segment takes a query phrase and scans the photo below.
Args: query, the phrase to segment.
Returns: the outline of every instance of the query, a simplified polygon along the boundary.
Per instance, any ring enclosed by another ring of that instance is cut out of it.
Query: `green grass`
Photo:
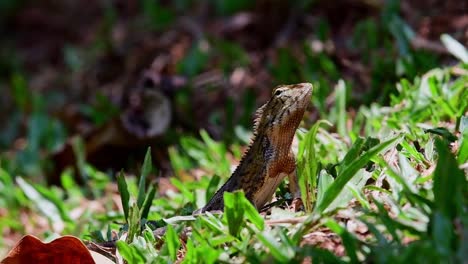
[[[311,257],[314,263],[354,263],[358,262],[385,263],[459,263],[468,259],[468,119],[466,115],[468,108],[468,57],[466,49],[448,35],[442,35],[442,42],[460,63],[452,67],[437,67],[435,55],[411,50],[408,42],[414,33],[388,5],[379,22],[376,18],[362,20],[356,27],[350,42],[363,56],[363,61],[371,70],[371,91],[360,98],[351,97],[356,83],[341,79],[339,68],[330,56],[323,52],[314,53],[305,42],[302,48],[305,57],[300,61],[289,48],[279,48],[277,61],[272,61],[268,69],[277,82],[288,83],[311,81],[315,87],[311,102],[319,114],[317,122],[305,121],[298,133],[297,165],[304,211],[295,213],[284,209],[290,196],[283,182],[275,193],[280,203],[267,214],[259,214],[240,192],[226,193],[224,214],[190,215],[194,210],[203,206],[230,175],[233,158],[240,159],[242,146],[239,142],[248,142],[248,133],[244,127],[248,122],[254,103],[252,96],[246,96],[243,114],[238,123],[232,120],[224,142],[216,142],[203,130],[198,137],[184,135],[168,151],[175,174],[169,181],[176,191],[167,191],[147,179],[150,174],[158,174],[148,150],[138,177],[122,171],[116,175],[98,170],[86,163],[82,139],[73,139],[79,175],[86,182],[85,186],[77,186],[72,170],[62,171],[60,187],[46,188],[41,177],[50,164],[41,153],[53,151],[67,139],[62,123],[47,114],[47,106],[55,104],[39,94],[28,94],[27,81],[23,75],[15,72],[10,81],[17,112],[7,130],[0,133],[0,146],[7,148],[20,129],[20,120],[25,119],[30,129],[25,134],[28,144],[14,155],[6,152],[0,154],[0,209],[0,256],[4,256],[11,235],[33,233],[48,241],[65,233],[96,242],[114,240],[121,256],[130,263],[169,263],[181,260],[185,263],[254,262],[296,263]],[[196,43],[176,67],[178,73],[191,78],[203,72],[209,59],[219,56],[220,68],[227,74],[235,68],[249,66],[249,54],[236,43],[218,39],[202,39],[218,47],[212,54]],[[149,1],[143,1],[146,22],[158,29],[168,27],[175,16],[171,11]],[[99,95],[95,106],[82,106],[82,111],[96,124],[104,123],[118,112],[105,97]],[[232,7],[230,1],[217,1],[215,5],[218,14],[229,14],[248,6],[245,1]],[[70,69],[77,70],[86,62],[77,60],[79,52],[70,46],[65,52]],[[316,34],[318,39],[326,40],[330,35],[327,23],[323,22]],[[185,103],[190,103],[190,97],[185,89],[175,96]],[[227,116],[233,117],[233,102],[226,104]],[[382,47],[388,48],[393,56],[381,56]],[[152,232],[157,228],[166,228],[162,237]],[[113,23],[112,10],[108,10],[108,23]],[[331,107],[326,103],[331,94],[335,96]],[[199,180],[186,177],[194,174],[203,174]],[[163,10],[164,16],[155,15]]]
[[[97,241],[120,238],[117,246],[121,255],[131,263],[171,262],[183,257],[185,263],[208,263],[237,261],[258,262],[272,261],[282,263],[297,261],[310,257],[317,262],[356,262],[365,261],[382,263],[393,262],[459,262],[466,258],[468,187],[466,173],[458,167],[467,165],[468,120],[465,116],[468,76],[452,75],[451,68],[435,69],[411,82],[403,79],[398,85],[398,93],[393,96],[391,105],[383,107],[376,104],[361,107],[352,121],[344,110],[345,105],[335,104],[336,111],[345,115],[336,122],[345,122],[343,126],[325,121],[318,122],[307,131],[299,130],[298,167],[306,212],[295,213],[275,207],[269,215],[260,215],[240,192],[225,195],[225,211],[223,215],[182,216],[203,205],[229,175],[229,162],[226,158],[227,147],[211,139],[204,131],[200,139],[184,138],[179,149],[170,151],[175,171],[182,172],[199,166],[205,170],[207,176],[196,182],[184,182],[179,178],[173,178],[171,183],[180,191],[168,193],[166,198],[156,195],[156,185],[145,186],[147,176],[152,170],[148,151],[138,183],[123,173],[119,174],[117,181],[124,211],[116,211],[106,198],[101,203],[107,211],[99,213],[85,213],[75,220],[70,212],[88,195],[74,184],[69,171],[62,175],[63,189],[49,189],[18,177],[14,183],[6,170],[0,170],[0,202],[12,209],[0,221],[1,226],[24,231],[22,227],[8,220],[19,215],[25,208],[48,220],[51,226],[63,225],[61,232]],[[339,256],[316,245],[307,243],[307,237],[313,237],[322,232],[338,236],[345,253]],[[110,184],[108,178],[85,163],[81,169],[97,187],[91,194],[96,198],[106,196],[104,186]],[[166,226],[164,237],[155,237],[151,229]],[[278,198],[287,198],[287,193],[282,186],[277,193]],[[346,87],[341,86],[336,92],[345,97]],[[350,224],[359,227],[360,232],[350,228]],[[45,232],[46,237],[54,237],[53,232]],[[284,219],[283,225],[271,221]],[[321,120],[327,120],[329,116],[321,116]],[[118,231],[112,236],[110,230]],[[101,231],[109,230],[103,236]],[[291,218],[299,219],[290,223]]]
[[[399,92],[393,96],[391,106],[382,107],[376,104],[359,109],[356,119],[351,120],[346,112],[336,109],[345,116],[337,121],[352,125],[330,124],[325,126],[318,123],[307,132],[299,132],[300,138],[298,164],[306,211],[298,214],[276,208],[268,215],[260,215],[240,192],[225,195],[225,211],[223,215],[207,215],[169,218],[175,215],[154,204],[161,202],[174,204],[182,198],[177,195],[164,201],[156,198],[149,216],[158,213],[167,224],[167,230],[157,251],[147,249],[147,244],[159,240],[144,228],[118,246],[125,251],[125,258],[134,262],[170,262],[183,257],[185,263],[208,263],[238,261],[256,263],[270,261],[285,263],[312,257],[315,262],[352,262],[405,263],[409,261],[439,263],[445,261],[455,263],[467,258],[466,247],[468,191],[466,174],[458,167],[466,163],[466,105],[468,76],[453,76],[450,68],[433,70],[411,82],[403,79],[398,85]],[[191,158],[209,172],[225,179],[230,175],[222,165],[227,163],[217,154],[224,153],[226,149],[203,134],[203,142],[187,138],[181,149],[172,153],[176,171],[186,171]],[[188,184],[177,184],[184,199],[173,209],[179,212],[188,206],[200,207],[221,183],[215,176],[214,184],[206,179]],[[346,253],[340,257],[315,245],[304,245],[304,237],[317,235],[319,231],[338,235]],[[272,224],[269,219],[284,219],[284,224]],[[350,230],[347,224],[352,223],[364,231]],[[288,224],[290,218],[297,218],[300,223]],[[336,91],[345,96],[345,86]],[[336,108],[344,109],[344,105],[336,104]],[[279,189],[278,196],[287,195]],[[188,235],[186,239],[180,238],[181,234]],[[460,146],[455,153],[453,145]],[[343,218],[343,211],[349,216]],[[327,121],[327,116],[320,117]]]
[[[102,206],[109,210],[101,214],[85,213],[75,220],[70,213],[88,194],[75,185],[69,171],[62,175],[63,189],[49,189],[18,177],[15,184],[6,170],[2,169],[0,175],[0,203],[11,209],[0,220],[0,226],[24,232],[23,227],[9,220],[17,217],[25,207],[48,220],[51,226],[62,225],[61,233],[73,234],[96,241],[112,239],[127,233],[116,245],[123,257],[133,263],[174,261],[184,255],[185,263],[200,262],[212,263],[235,260],[253,262],[273,261],[283,263],[311,257],[318,262],[340,261],[347,262],[369,261],[401,263],[414,260],[421,262],[459,262],[468,257],[466,248],[468,191],[466,174],[459,166],[466,166],[468,149],[468,118],[464,115],[467,109],[468,89],[468,76],[455,76],[450,68],[432,70],[411,82],[403,78],[397,86],[398,93],[391,97],[391,106],[370,105],[361,107],[352,121],[346,112],[344,103],[337,103],[330,113],[340,113],[340,118],[333,123],[321,121],[310,127],[310,131],[299,130],[298,169],[306,212],[294,213],[276,208],[268,215],[260,215],[240,192],[225,195],[225,212],[222,216],[209,214],[178,219],[177,215],[187,215],[204,204],[229,175],[230,164],[226,157],[228,147],[214,141],[204,132],[200,133],[202,141],[194,138],[183,138],[179,149],[172,149],[171,158],[175,171],[181,172],[200,166],[208,175],[197,182],[183,182],[178,178],[172,178],[172,184],[180,190],[163,198],[156,195],[156,186],[151,185],[148,191],[145,185],[147,175],[152,171],[148,152],[138,184],[121,172],[117,178],[123,209],[123,213],[110,208],[104,199]],[[303,245],[304,237],[313,236],[319,231],[338,235],[346,255],[339,256],[313,245]],[[89,186],[97,186],[91,194],[95,197],[105,197],[105,186],[110,184],[108,177],[81,161],[79,171],[88,176]],[[301,219],[298,224],[268,224],[268,219],[296,218]],[[167,230],[163,238],[155,238],[150,228],[166,226]],[[345,103],[346,87],[342,82],[336,89],[337,96]],[[366,231],[358,235],[347,229],[347,221]],[[104,235],[97,231],[106,229],[119,231],[118,236]],[[344,209],[350,215],[346,220],[339,216]],[[280,198],[288,195],[281,187],[277,194]],[[189,227],[186,241],[179,236]],[[48,231],[45,236],[54,237],[53,232]],[[330,116],[321,116],[321,120],[328,120]],[[92,220],[87,223],[83,221],[87,216]]]

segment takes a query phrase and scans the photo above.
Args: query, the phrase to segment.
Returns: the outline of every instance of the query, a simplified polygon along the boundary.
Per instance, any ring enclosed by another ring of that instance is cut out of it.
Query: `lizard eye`
[[[279,89],[277,89],[274,93],[275,96],[279,96],[283,91]]]

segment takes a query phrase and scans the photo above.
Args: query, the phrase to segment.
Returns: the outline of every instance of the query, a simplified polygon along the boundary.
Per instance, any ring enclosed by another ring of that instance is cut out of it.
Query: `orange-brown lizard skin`
[[[269,101],[257,110],[255,123],[253,140],[237,168],[225,184],[221,187],[204,207],[198,210],[194,214],[224,209],[223,192],[232,192],[236,190],[243,190],[247,198],[257,209],[261,209],[272,197],[283,178],[289,176],[290,190],[295,198],[300,198],[300,191],[297,182],[295,158],[291,148],[293,138],[309,103],[312,90],[312,86],[309,82],[291,85],[282,85],[277,87]]]

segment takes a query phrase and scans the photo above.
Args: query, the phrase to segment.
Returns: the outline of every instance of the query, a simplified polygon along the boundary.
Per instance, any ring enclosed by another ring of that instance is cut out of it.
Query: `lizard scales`
[[[278,86],[274,91],[270,100],[257,110],[254,125],[254,136],[248,149],[244,154],[239,165],[224,185],[219,189],[205,206],[194,213],[209,211],[223,210],[224,206],[222,193],[243,190],[247,198],[258,210],[271,199],[281,180],[288,176],[290,181],[290,189],[295,198],[299,198],[300,194],[297,182],[295,159],[291,147],[295,132],[301,122],[312,92],[312,85],[308,82],[299,84]]]

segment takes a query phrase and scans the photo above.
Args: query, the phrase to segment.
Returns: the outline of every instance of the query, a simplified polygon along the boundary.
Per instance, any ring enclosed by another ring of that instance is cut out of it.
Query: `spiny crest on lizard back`
[[[281,85],[276,87],[273,92],[271,99],[256,111],[254,123],[254,133],[265,128],[266,127],[274,125],[281,125],[284,123],[288,122],[287,117],[292,116],[291,114],[306,107],[309,101],[312,90],[312,84],[308,83],[299,83],[301,84],[289,85]]]

